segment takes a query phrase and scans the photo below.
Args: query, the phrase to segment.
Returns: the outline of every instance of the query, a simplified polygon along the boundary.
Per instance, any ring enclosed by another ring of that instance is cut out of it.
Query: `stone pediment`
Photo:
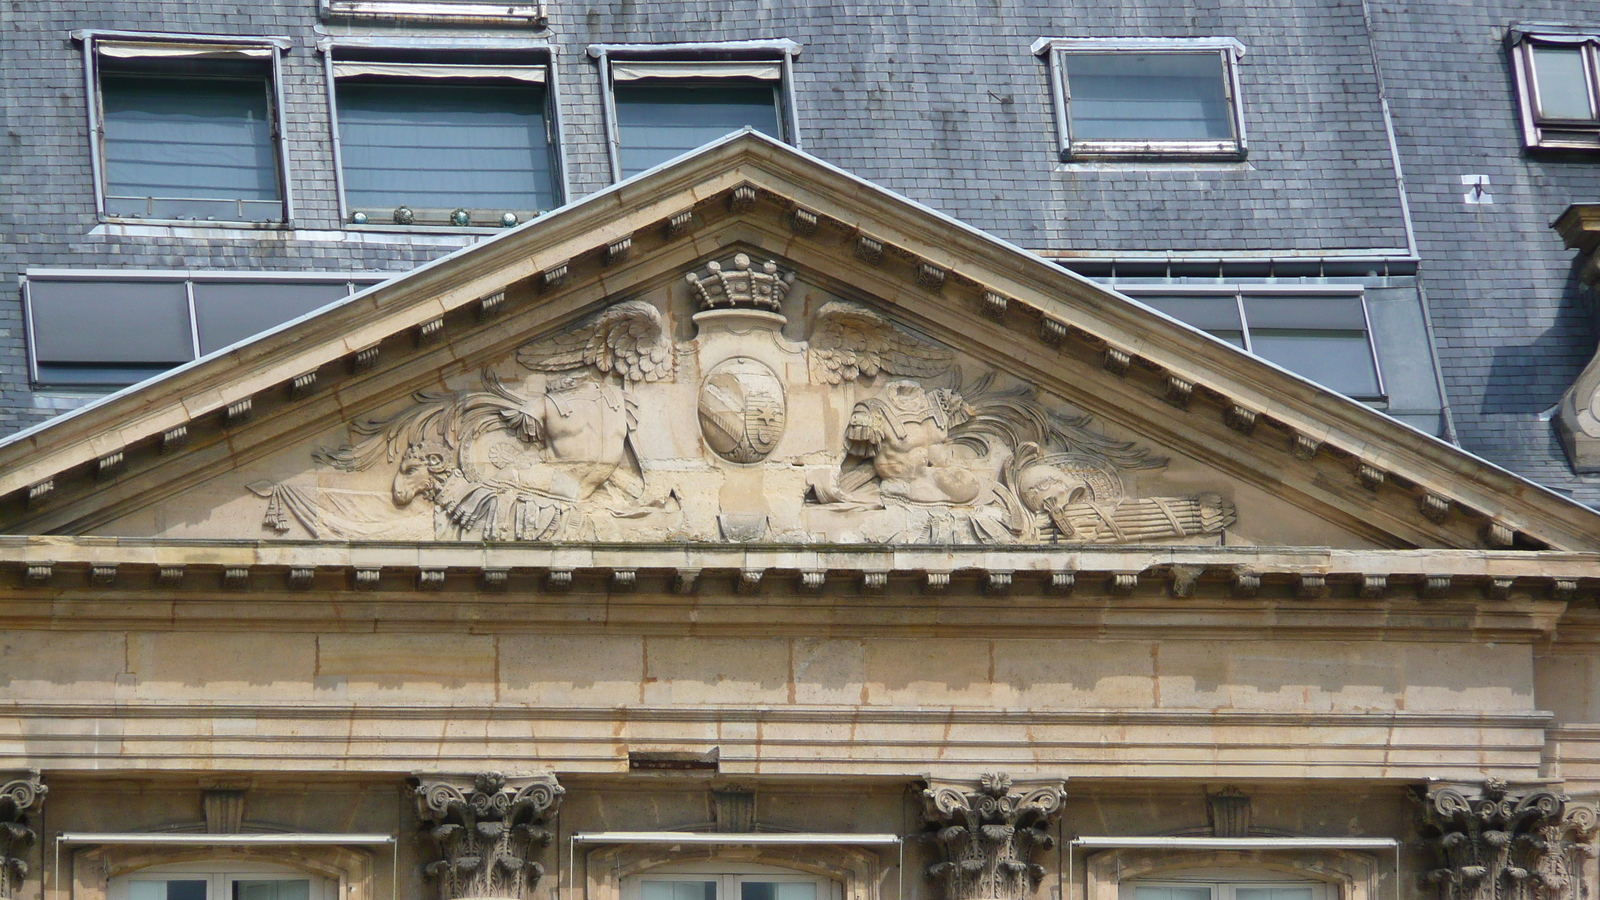
[[[1,514],[10,533],[258,540],[936,545],[1145,545],[1592,549],[1600,517],[1346,399],[1333,395],[1035,258],[761,137],[747,134],[363,293],[341,305],[0,444]]]
[[[447,390],[419,392],[392,412],[351,422],[349,441],[307,453],[311,466],[283,482],[253,481],[248,488],[265,500],[264,523],[272,533],[299,539],[583,542],[857,544],[1220,543],[1235,518],[1234,502],[1215,491],[1162,495],[1158,477],[1168,458],[1103,432],[1093,418],[996,367],[904,327],[872,307],[839,297],[778,263],[737,252],[690,269],[677,283],[604,305],[568,329],[534,339]]]

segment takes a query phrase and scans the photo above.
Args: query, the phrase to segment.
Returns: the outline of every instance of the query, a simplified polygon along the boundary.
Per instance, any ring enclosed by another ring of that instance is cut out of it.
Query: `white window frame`
[[[591,44],[587,49],[589,56],[597,61],[606,138],[613,183],[623,180],[620,153],[621,146],[612,73],[612,62],[695,62],[709,67],[722,63],[733,65],[755,62],[777,63],[782,67],[778,88],[778,119],[782,140],[799,150],[802,146],[793,80],[793,60],[801,53],[802,45],[789,39],[769,40],[663,44]]]
[[[1248,154],[1248,142],[1238,68],[1246,47],[1230,36],[1195,38],[1041,38],[1032,45],[1033,55],[1044,57],[1048,70],[1060,160],[1067,161],[1114,159],[1147,160],[1243,160]],[[1124,53],[1192,55],[1209,52],[1218,54],[1222,68],[1224,90],[1234,139],[1220,141],[1158,140],[1073,140],[1071,123],[1070,92],[1064,57],[1077,54],[1109,54]]]
[[[1508,37],[1526,148],[1600,151],[1600,30],[1583,30],[1551,26],[1546,29],[1513,27]],[[1534,58],[1535,47],[1577,48],[1581,51],[1592,116],[1586,120],[1559,119],[1543,116]]]
[[[325,877],[286,865],[245,860],[218,859],[205,861],[152,866],[112,878],[107,885],[106,900],[129,900],[129,885],[135,882],[182,880],[204,880],[208,882],[206,900],[232,900],[231,882],[242,880],[308,881],[310,885],[309,900],[339,900],[339,885]]]
[[[292,172],[288,148],[283,82],[282,58],[293,45],[288,37],[215,35],[84,29],[71,32],[70,37],[83,45],[86,117],[97,218],[101,222],[272,229],[294,229],[295,211],[292,187]],[[101,40],[130,44],[150,44],[153,50],[163,45],[177,45],[197,49],[211,47],[221,50],[264,49],[269,51],[274,152],[277,158],[282,207],[281,220],[274,222],[246,222],[227,220],[159,219],[109,216],[106,211],[102,127],[104,122],[98,44]]]
[[[716,900],[736,900],[740,897],[739,886],[745,881],[808,883],[817,885],[817,900],[843,900],[842,884],[825,877],[778,866],[740,862],[730,860],[672,864],[640,872],[623,879],[621,887],[621,900],[642,900],[642,883],[652,881],[700,882],[714,881],[718,884]]]
[[[1354,298],[1360,300],[1367,347],[1375,376],[1376,392],[1374,396],[1346,395],[1361,402],[1386,403],[1388,396],[1381,362],[1373,335],[1370,309],[1362,285],[1288,285],[1222,284],[1200,285],[1175,283],[1171,284],[1113,284],[1114,289],[1135,299],[1146,297],[1233,297],[1241,325],[1245,352],[1255,355],[1251,338],[1251,327],[1244,300],[1251,297],[1299,297],[1306,298],[1325,297]],[[1308,331],[1327,330],[1307,327]]]
[[[390,222],[371,222],[361,225],[350,223],[351,211],[346,200],[342,145],[339,130],[335,67],[340,49],[374,53],[414,51],[453,52],[508,51],[525,52],[545,68],[546,114],[546,132],[555,147],[554,163],[555,208],[564,205],[571,197],[567,157],[567,138],[560,98],[560,79],[556,54],[547,42],[512,38],[442,38],[416,37],[404,38],[345,37],[320,40],[315,46],[323,58],[325,86],[339,215],[343,228],[350,230],[491,234],[504,229],[497,224],[490,227],[429,224],[403,226]]]

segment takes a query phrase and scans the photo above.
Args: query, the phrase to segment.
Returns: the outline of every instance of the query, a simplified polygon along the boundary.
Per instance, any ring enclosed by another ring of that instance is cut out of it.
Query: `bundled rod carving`
[[[983,774],[975,791],[968,785],[932,785],[924,791],[924,818],[944,859],[928,868],[927,875],[941,885],[945,900],[1021,900],[1032,892],[1044,875],[1044,867],[1032,861],[1036,853],[1055,846],[1049,829],[1060,813],[1065,796],[1063,782],[1057,781],[1029,785],[1015,792],[1010,777],[1002,773]]]
[[[1440,900],[1577,900],[1588,895],[1581,887],[1586,861],[1596,855],[1597,816],[1593,809],[1570,805],[1566,796],[1544,789],[1521,794],[1511,793],[1504,781],[1490,780],[1476,793],[1448,787],[1432,788],[1424,798],[1420,826],[1441,865],[1426,874],[1426,880],[1438,886]]]
[[[471,898],[531,899],[545,868],[531,857],[535,850],[550,844],[553,835],[543,826],[558,809],[564,790],[552,776],[511,777],[492,772],[469,776],[435,776],[413,779],[418,811],[425,833],[436,847],[439,859],[424,866],[424,875],[437,883],[439,900],[467,900]]]

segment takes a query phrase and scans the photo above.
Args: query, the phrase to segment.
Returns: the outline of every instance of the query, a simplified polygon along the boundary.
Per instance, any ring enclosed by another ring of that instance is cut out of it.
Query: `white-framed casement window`
[[[1600,150],[1600,29],[1585,31],[1570,30],[1528,31],[1514,29],[1511,33],[1511,49],[1519,96],[1526,147]]]
[[[1170,873],[1122,882],[1118,885],[1118,900],[1340,900],[1336,885],[1324,882],[1292,879],[1281,872],[1227,869],[1203,870]]]
[[[193,271],[28,269],[22,285],[31,381],[38,388],[84,391],[110,390],[136,383],[342,299],[387,277],[379,274],[197,272]]]
[[[279,865],[241,861],[214,861],[154,867],[112,879],[108,885],[107,900],[338,900],[336,886],[328,879]]]
[[[280,56],[290,48],[288,39],[84,30],[72,33],[83,44],[89,133],[98,215],[104,220],[277,225],[293,222],[293,210],[287,157],[284,153]]]
[[[1386,398],[1362,286],[1329,285],[1118,285],[1116,289],[1166,314],[1351,398],[1372,401]],[[1238,900],[1281,900],[1253,897]],[[1165,900],[1191,900],[1180,896]]]
[[[354,227],[500,228],[519,224],[561,204],[566,194],[555,62],[548,46],[509,39],[464,42],[418,37],[396,44],[356,38],[320,42],[325,62],[342,219]]]
[[[694,44],[630,45],[591,45],[587,50],[599,63],[613,180],[623,180],[746,127],[798,146],[800,142],[792,82],[792,61],[801,47],[790,40]]]
[[[767,865],[706,862],[665,867],[625,879],[622,885],[622,900],[843,900],[839,883],[818,876]]]
[[[1062,160],[1125,159],[1238,159],[1246,156],[1247,144],[1238,70],[1245,47],[1231,38],[1134,39],[1040,39],[1032,51],[1046,59]]]

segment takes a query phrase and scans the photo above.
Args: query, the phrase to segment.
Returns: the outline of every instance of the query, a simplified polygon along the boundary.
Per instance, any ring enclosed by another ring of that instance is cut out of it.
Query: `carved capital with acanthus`
[[[976,784],[931,782],[924,792],[924,820],[943,859],[929,867],[927,875],[941,885],[945,900],[1021,900],[1030,894],[1044,875],[1044,868],[1033,861],[1036,854],[1055,846],[1050,828],[1061,812],[1065,797],[1064,782],[1057,780],[1013,784],[1010,777],[1002,773],[984,774]]]
[[[1583,872],[1596,852],[1597,819],[1594,807],[1577,804],[1558,792],[1542,788],[1514,793],[1505,782],[1492,780],[1480,786],[1435,786],[1422,799],[1420,827],[1439,864],[1425,878],[1438,886],[1440,900],[1581,900]]]
[[[27,849],[36,841],[37,836],[30,826],[30,816],[39,811],[48,792],[48,788],[40,782],[38,771],[0,774],[0,900],[11,900],[19,895],[21,886],[30,871],[26,858]]]
[[[479,898],[529,899],[545,868],[531,856],[553,840],[545,825],[557,811],[564,791],[553,776],[508,776],[494,772],[467,776],[431,775],[413,777],[412,782],[424,833],[437,850],[437,859],[424,867],[424,875],[437,883],[439,900],[475,900]]]

